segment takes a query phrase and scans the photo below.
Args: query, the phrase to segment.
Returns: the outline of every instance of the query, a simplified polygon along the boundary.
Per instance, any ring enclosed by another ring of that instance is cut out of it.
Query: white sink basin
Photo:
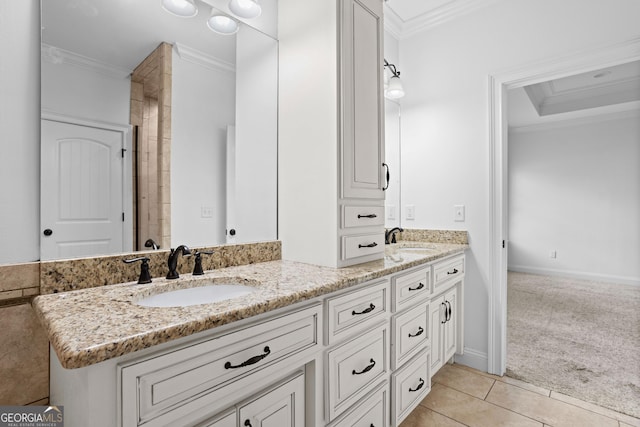
[[[218,302],[246,295],[254,292],[256,288],[249,286],[233,284],[216,284],[214,285],[209,285],[169,291],[149,296],[142,299],[136,302],[137,305],[148,307],[181,307]]]

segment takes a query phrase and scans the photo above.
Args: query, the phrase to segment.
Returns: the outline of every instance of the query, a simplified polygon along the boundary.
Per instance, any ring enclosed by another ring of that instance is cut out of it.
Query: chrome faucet
[[[395,227],[385,232],[385,244],[396,243],[396,232],[403,232],[404,230],[400,227]]]
[[[189,248],[185,245],[181,245],[174,249],[172,247],[168,259],[168,265],[169,271],[166,277],[168,279],[176,279],[180,277],[177,271],[177,263],[179,255],[187,256],[191,254]]]

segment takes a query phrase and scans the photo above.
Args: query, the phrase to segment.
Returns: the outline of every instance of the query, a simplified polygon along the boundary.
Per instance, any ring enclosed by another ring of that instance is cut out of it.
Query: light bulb
[[[225,15],[218,15],[214,14],[207,20],[207,26],[213,31],[220,34],[226,35],[230,35],[235,34],[239,30],[239,26],[237,22],[233,19]]]
[[[194,0],[162,0],[162,7],[168,12],[174,15],[181,17],[193,17],[197,15],[198,11],[197,7],[194,2]]]
[[[231,12],[237,16],[242,18],[249,19],[255,18],[261,15],[262,10],[257,0],[231,0],[229,4],[229,8]]]

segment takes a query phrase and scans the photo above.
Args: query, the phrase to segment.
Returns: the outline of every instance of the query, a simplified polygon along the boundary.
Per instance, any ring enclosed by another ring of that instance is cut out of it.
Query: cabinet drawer
[[[423,266],[410,272],[396,275],[392,279],[392,308],[393,312],[397,312],[418,302],[422,301],[426,301],[431,293],[431,266]]]
[[[329,427],[368,427],[372,426],[380,427],[384,427],[388,425],[388,419],[389,397],[388,384],[386,381],[379,386],[366,398],[338,420]]]
[[[342,249],[341,254],[342,260],[346,260],[374,254],[383,253],[385,249],[384,244],[384,231],[376,233],[363,234],[347,236],[343,236],[341,241]]]
[[[369,226],[375,226],[384,225],[384,206],[344,206],[343,211],[342,224],[343,228],[347,228]]]
[[[330,421],[360,399],[370,391],[388,375],[388,366],[387,357],[389,345],[387,323],[385,322],[378,328],[331,350],[327,354],[327,371],[328,417]]]
[[[456,278],[463,276],[465,267],[464,262],[464,255],[453,259],[443,261],[434,265],[434,292],[438,292],[440,286]]]
[[[122,393],[122,412],[125,419],[138,419],[137,425],[149,422],[152,426],[166,424],[163,416],[178,408],[182,411],[188,411],[190,403],[197,407],[202,406],[195,401],[257,370],[272,364],[277,361],[318,344],[318,318],[320,314],[320,304],[313,307],[295,312],[252,326],[247,327],[200,343],[182,348],[155,358],[148,359],[122,367],[121,371]]]
[[[395,316],[392,320],[392,342],[391,340],[392,369],[397,369],[419,351],[429,346],[430,342],[429,309],[429,304],[425,303],[417,306],[399,315]]]
[[[326,343],[330,345],[347,336],[354,335],[365,330],[385,317],[388,312],[389,290],[388,279],[382,279],[358,290],[327,299],[326,306],[327,332]]]
[[[422,400],[429,392],[431,388],[429,354],[426,350],[422,352],[403,368],[392,375],[392,421],[394,426],[399,425],[406,417]]]
[[[217,415],[213,418],[201,423],[197,424],[196,427],[236,427],[237,417],[235,408],[231,408],[223,413]]]

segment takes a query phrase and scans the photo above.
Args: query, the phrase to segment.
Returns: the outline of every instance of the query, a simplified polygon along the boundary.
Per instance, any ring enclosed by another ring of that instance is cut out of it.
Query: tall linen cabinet
[[[382,258],[384,254],[384,191],[387,181],[384,159],[383,36],[382,0],[280,0],[278,22],[279,54],[279,237],[283,243],[283,258],[333,267],[340,267]]]

